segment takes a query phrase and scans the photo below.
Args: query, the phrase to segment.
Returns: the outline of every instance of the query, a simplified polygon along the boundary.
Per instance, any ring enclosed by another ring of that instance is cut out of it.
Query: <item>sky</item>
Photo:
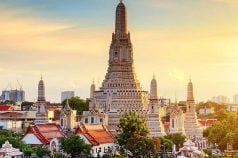
[[[0,89],[19,89],[20,84],[26,93],[26,100],[35,101],[37,97],[37,87],[42,73],[46,88],[46,99],[52,102],[60,102],[60,91],[71,90],[75,91],[76,95],[85,98],[89,97],[90,86],[94,78],[97,88],[101,85],[107,70],[109,49],[112,34],[114,30],[115,12],[118,0],[30,0],[0,0],[0,74]],[[214,96],[223,95],[231,97],[238,93],[238,0],[124,0],[128,15],[128,29],[131,34],[131,39],[133,44],[135,68],[137,76],[143,88],[149,91],[150,83],[154,73],[158,83],[158,96],[174,99],[176,94],[178,100],[185,100],[187,84],[190,76],[193,82],[195,101],[205,101]]]

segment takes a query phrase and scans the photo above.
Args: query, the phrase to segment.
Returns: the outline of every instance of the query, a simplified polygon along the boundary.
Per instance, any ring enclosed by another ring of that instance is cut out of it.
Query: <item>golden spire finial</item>
[[[43,79],[42,74],[41,72],[41,81]]]

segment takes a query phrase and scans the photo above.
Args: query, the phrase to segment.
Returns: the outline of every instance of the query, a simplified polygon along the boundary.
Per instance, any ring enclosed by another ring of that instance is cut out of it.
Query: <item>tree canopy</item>
[[[149,132],[146,125],[144,117],[136,114],[135,112],[125,112],[120,118],[117,131],[118,133],[116,137],[119,145],[123,147],[132,152],[134,157],[148,155],[150,152],[155,150],[155,141],[148,137]]]
[[[19,140],[18,139],[20,133],[14,133],[10,131],[6,130],[0,130],[0,146],[2,146],[2,144],[3,144],[8,140],[10,144],[13,144],[11,145],[15,148],[21,149],[20,150],[27,154],[31,154],[33,151],[31,147],[23,142]]]
[[[145,156],[150,154],[150,153],[154,148],[154,141],[150,138],[143,136],[139,136],[141,135],[134,134],[133,136],[129,138],[127,143],[125,147],[126,147],[126,149],[131,151],[132,152],[134,157],[141,156]]]
[[[230,113],[222,111],[221,111],[217,122],[215,122],[212,126],[207,128],[203,133],[204,137],[207,137],[209,142],[213,144],[217,144],[219,148],[223,150],[226,149],[228,143],[232,144],[235,149],[238,149],[238,123],[237,125],[238,119],[238,115],[235,113]]]
[[[74,136],[71,136],[67,138],[62,138],[60,142],[61,142],[61,148],[67,153],[72,155],[70,156],[74,156],[82,154],[82,153],[87,154],[89,152],[90,148],[90,146],[89,145],[85,143],[83,139],[81,139],[81,137],[77,135],[72,135]]]
[[[88,111],[89,109],[89,102],[88,98],[87,100],[80,99],[82,98],[75,96],[77,97],[73,97],[70,99],[68,99],[70,107],[75,110],[77,110],[77,114],[80,115],[84,112],[82,111]],[[62,103],[65,107],[66,101],[66,100],[65,99]]]
[[[144,117],[138,115],[137,116],[135,112],[127,112],[122,115],[119,120],[118,128],[117,132],[118,132],[117,138],[118,144],[122,146],[127,144],[128,140],[134,136],[135,135],[143,136],[147,136],[149,132],[146,125]]]
[[[169,139],[164,137],[160,137],[161,141],[161,144],[165,145],[165,149],[170,151],[171,150],[172,150],[173,141]]]
[[[172,133],[174,134],[169,134],[163,137],[170,140],[176,145],[176,149],[178,149],[183,146],[184,141],[185,143],[186,137],[186,136],[181,133]]]

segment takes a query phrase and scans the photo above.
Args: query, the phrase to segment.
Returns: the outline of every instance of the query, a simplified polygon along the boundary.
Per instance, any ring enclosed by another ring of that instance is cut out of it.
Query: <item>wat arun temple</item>
[[[116,134],[117,126],[119,122],[120,117],[124,112],[132,111],[136,113],[145,117],[146,123],[150,133],[150,136],[162,136],[166,134],[163,123],[161,118],[165,116],[166,110],[157,94],[157,82],[154,76],[151,82],[150,92],[143,90],[137,77],[135,71],[133,53],[133,48],[130,36],[131,36],[127,29],[127,12],[125,4],[121,1],[120,1],[116,9],[115,31],[112,35],[112,39],[109,52],[108,68],[104,79],[100,87],[96,91],[94,82],[91,86],[90,95],[90,99],[89,112],[85,111],[81,119],[85,119],[84,123],[90,123],[89,116],[98,116],[98,118],[91,119],[91,123],[101,123],[105,124],[108,128],[111,133]],[[186,118],[196,119],[196,116],[190,113],[196,111],[192,110],[189,113],[189,117],[183,117]],[[195,120],[188,121],[193,123],[198,121]],[[193,126],[193,128],[199,128],[198,125]],[[188,126],[183,124],[183,128]],[[183,131],[191,131],[190,129]],[[189,108],[191,103],[189,102]]]

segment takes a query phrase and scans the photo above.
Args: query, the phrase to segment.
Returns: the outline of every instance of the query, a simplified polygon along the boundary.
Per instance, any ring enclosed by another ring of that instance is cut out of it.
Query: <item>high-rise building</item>
[[[10,100],[8,101],[13,101],[17,103],[21,102],[20,103],[25,101],[25,91],[21,90],[17,90],[17,89],[15,90],[6,90],[2,91],[2,93],[1,100],[3,101]]]
[[[74,91],[64,91],[62,92],[61,93],[61,101],[63,101],[67,99],[70,99],[75,96],[75,95]]]
[[[230,101],[229,97],[221,95],[217,96],[214,96],[212,99],[212,101],[217,103],[220,104],[226,104],[230,103]]]
[[[238,104],[238,94],[237,94],[233,96],[233,102],[234,104]]]

